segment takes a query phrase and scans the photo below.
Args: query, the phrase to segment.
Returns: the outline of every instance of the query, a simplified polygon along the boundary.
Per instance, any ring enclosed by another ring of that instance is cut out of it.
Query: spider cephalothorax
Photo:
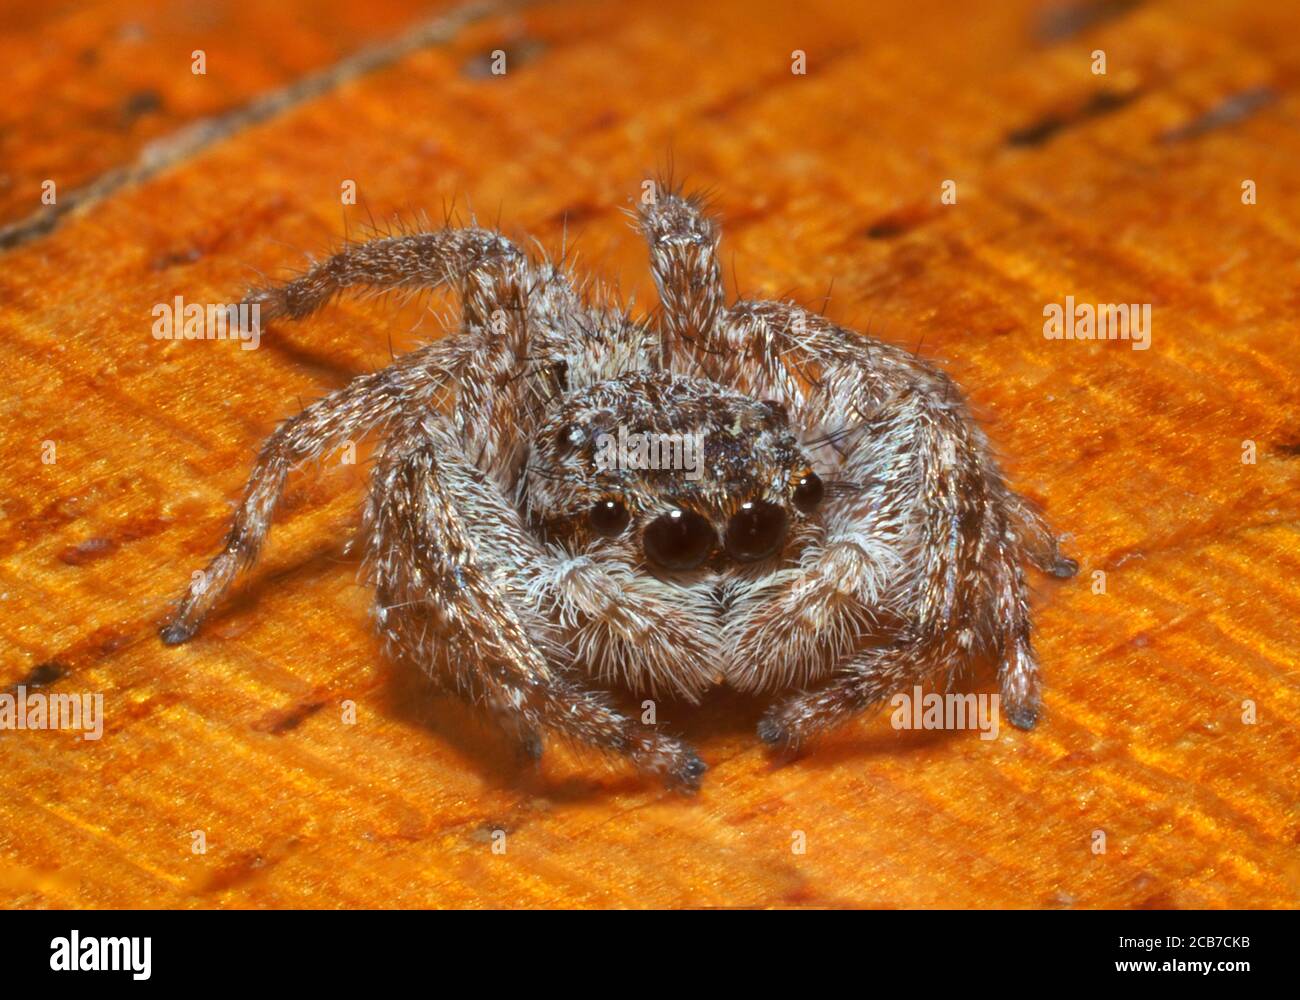
[[[783,551],[790,521],[814,514],[817,478],[780,404],[756,401],[706,380],[660,371],[638,371],[579,390],[566,397],[533,438],[525,481],[528,511],[547,537],[573,551],[600,538],[604,545],[622,545],[633,559],[638,548],[650,572],[722,571],[726,562],[755,562]]]
[[[222,552],[194,581],[162,635],[168,644],[185,641],[259,552],[289,469],[375,427],[385,430],[364,515],[368,571],[376,590],[376,621],[386,649],[485,709],[531,753],[539,754],[547,730],[618,753],[680,787],[695,787],[705,766],[682,740],[616,710],[605,687],[698,699],[715,684],[781,695],[757,727],[763,741],[788,748],[912,685],[956,671],[981,655],[997,661],[1002,700],[1012,722],[1027,729],[1038,715],[1039,691],[1022,563],[1059,575],[1075,572],[1039,514],[1009,489],[955,386],[940,370],[901,349],[847,330],[787,302],[726,303],[717,261],[717,228],[696,202],[674,193],[662,196],[640,213],[664,309],[652,324],[585,302],[555,265],[532,261],[499,234],[473,228],[411,233],[353,245],[288,284],[251,294],[265,318],[306,316],[346,287],[457,287],[462,299],[461,330],[349,384],[281,425],[264,447]]]

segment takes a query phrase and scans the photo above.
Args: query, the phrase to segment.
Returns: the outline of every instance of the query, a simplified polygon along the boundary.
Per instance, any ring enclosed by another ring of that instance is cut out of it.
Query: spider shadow
[[[375,643],[370,688],[384,717],[432,732],[452,750],[460,765],[477,772],[483,781],[493,788],[559,803],[591,800],[621,794],[662,794],[662,785],[654,778],[639,774],[615,755],[549,735],[541,761],[533,760],[473,705],[440,688],[415,664],[387,659]],[[357,565],[349,545],[332,542],[323,544],[292,566],[259,566],[203,629],[203,638],[221,642],[236,641],[266,614],[265,601],[283,586],[304,586],[337,570],[339,565]],[[720,689],[708,695],[701,706],[662,697],[656,701],[657,724],[699,746],[742,731],[752,735],[763,706],[761,701]],[[615,689],[609,693],[617,707],[634,718],[641,717],[643,700]],[[546,766],[556,746],[570,748],[564,767]],[[369,629],[363,616],[356,621],[356,628]]]
[[[704,695],[697,705],[681,699],[662,697],[656,700],[656,722],[681,736],[706,752],[735,738],[758,743],[756,732],[758,723],[768,704],[767,697],[748,694],[720,685]]]
[[[935,752],[954,741],[971,738],[982,739],[983,733],[969,725],[964,728],[895,728],[889,721],[895,710],[888,700],[882,706],[867,712],[838,732],[829,732],[823,740],[814,742],[794,754],[771,753],[773,769],[796,764],[815,770],[824,770],[875,755],[922,755]],[[997,694],[996,666],[990,658],[980,658],[963,670],[950,688],[943,684],[921,684],[923,695],[934,693],[942,696],[946,693],[981,696]],[[998,707],[998,739],[1002,739],[1006,729],[1018,732],[1002,714]],[[911,699],[914,691],[908,690],[906,694]]]
[[[387,660],[376,646],[374,662],[378,707],[384,716],[429,730],[449,746],[465,767],[475,770],[491,787],[559,802],[581,802],[621,794],[660,793],[658,781],[635,772],[617,757],[573,743],[564,768],[547,768],[546,759],[557,740],[552,734],[541,762],[528,758],[519,747],[472,705],[436,687],[432,679],[411,663]],[[689,741],[707,762],[719,763],[719,752],[760,750],[773,770],[795,767],[823,770],[874,755],[924,754],[971,732],[943,729],[892,729],[881,723],[893,711],[888,703],[791,755],[761,744],[756,735],[758,721],[780,694],[749,695],[724,686],[707,692],[699,704],[663,696],[654,699],[655,724]],[[236,593],[209,628],[223,641],[239,636],[259,614],[262,598],[292,578],[296,585],[334,571],[338,565],[355,563],[348,545],[323,544],[297,565],[255,572],[248,586]],[[980,660],[962,674],[951,689],[959,694],[996,692],[996,669],[991,660]],[[648,696],[635,696],[618,689],[610,691],[615,704],[634,719],[642,717]],[[943,693],[943,685],[923,689]]]
[[[948,730],[897,730],[881,727],[879,720],[863,720],[863,725],[870,725],[870,730],[859,735],[828,735],[823,741],[815,741],[794,754],[768,749],[768,758],[771,769],[775,771],[788,767],[798,767],[811,771],[826,771],[850,762],[862,762],[865,758],[888,757],[921,756],[934,751],[955,739],[969,734]]]
[[[612,755],[548,734],[541,759],[533,759],[503,731],[490,722],[475,706],[437,687],[430,678],[410,663],[389,661],[381,656],[378,661],[381,681],[378,687],[379,708],[386,717],[428,730],[451,749],[461,765],[476,772],[487,785],[500,791],[544,799],[554,804],[577,803],[619,795],[662,791],[655,779],[636,773]],[[548,767],[547,757],[554,758],[556,745],[572,747],[572,766]]]
[[[500,790],[543,798],[554,803],[578,803],[624,794],[661,794],[655,779],[637,773],[613,755],[571,742],[570,759],[558,774],[544,764],[557,740],[551,736],[541,762],[529,759],[511,739],[458,697],[440,690],[415,666],[381,660],[380,708],[386,716],[429,730],[452,749],[464,766],[475,770],[488,785]],[[980,736],[975,732],[951,729],[894,729],[887,721],[893,710],[888,704],[848,724],[849,732],[832,733],[791,755],[761,744],[756,735],[757,723],[772,702],[771,695],[751,695],[721,687],[707,694],[699,704],[665,697],[655,700],[655,723],[689,741],[707,761],[718,763],[720,750],[761,751],[772,771],[794,766],[820,772],[874,756],[923,756],[942,750],[950,741]],[[975,675],[953,686],[953,693],[992,693],[996,688],[978,667]],[[646,701],[617,691],[613,695],[618,708],[638,718]],[[926,686],[926,693],[945,690]]]

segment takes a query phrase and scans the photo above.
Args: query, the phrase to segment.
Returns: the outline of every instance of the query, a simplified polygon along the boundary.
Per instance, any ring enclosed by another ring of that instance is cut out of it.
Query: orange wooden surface
[[[1295,906],[1300,900],[1300,490],[1300,393],[1296,345],[1300,247],[1300,12],[1286,4],[944,4],[913,0],[869,5],[647,2],[520,5],[283,4],[278,13],[157,1],[47,10],[0,4],[0,76],[10,92],[0,120],[0,225],[12,226],[0,270],[0,686],[54,679],[48,691],[103,693],[107,723],[99,742],[64,732],[0,732],[0,903],[11,906],[840,905],[921,906]],[[819,301],[834,278],[829,315],[939,359],[965,387],[1020,489],[1040,500],[1083,568],[1072,582],[1037,581],[1037,641],[1046,676],[1046,714],[1032,734],[897,733],[882,714],[843,728],[796,762],[776,767],[752,737],[762,703],[724,694],[698,709],[664,705],[659,721],[687,732],[711,767],[698,797],[676,797],[591,754],[554,746],[537,772],[520,772],[508,747],[409,669],[380,663],[355,562],[345,553],[365,474],[332,456],[293,483],[264,563],[191,645],[167,650],[154,631],[168,604],[216,547],[257,445],[279,418],[440,329],[416,307],[347,300],[303,324],[269,327],[259,348],[153,340],[151,307],[170,300],[230,301],[261,273],[285,275],[368,219],[366,209],[340,207],[340,183],[351,178],[375,218],[454,203],[557,250],[566,222],[582,271],[652,302],[644,251],[621,211],[669,155],[694,185],[712,188],[724,228],[723,254],[743,293]],[[1044,340],[1042,306],[1064,298],[1152,304],[1152,349]],[[76,208],[53,218],[38,213],[45,178]],[[384,39],[399,41],[357,72],[330,73]],[[173,141],[181,129],[215,116],[202,141]],[[505,76],[484,71],[492,49],[507,51]],[[208,75],[190,74],[190,51],[207,48]],[[792,50],[807,53],[807,75],[790,73]],[[943,181],[956,181],[957,204],[939,204]],[[357,702],[357,725],[342,724],[342,701]],[[320,85],[276,94],[319,72]]]

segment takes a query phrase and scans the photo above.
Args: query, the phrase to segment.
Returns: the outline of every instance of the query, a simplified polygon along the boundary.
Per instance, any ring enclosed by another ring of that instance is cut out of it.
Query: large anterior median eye
[[[715,532],[707,520],[698,514],[680,510],[673,510],[655,519],[643,532],[643,549],[648,560],[660,568],[668,570],[686,570],[696,568],[708,558],[716,543]]]
[[[804,513],[809,513],[821,503],[824,495],[824,488],[821,480],[813,471],[809,471],[797,478],[793,496],[793,502],[797,509]]]
[[[590,526],[595,533],[603,537],[613,537],[622,533],[630,521],[630,515],[622,502],[616,499],[606,499],[597,502],[590,511],[588,517]]]
[[[731,557],[742,562],[751,562],[769,557],[780,549],[785,539],[787,522],[786,514],[780,506],[763,501],[752,501],[743,504],[740,510],[729,520],[726,531],[725,547]]]

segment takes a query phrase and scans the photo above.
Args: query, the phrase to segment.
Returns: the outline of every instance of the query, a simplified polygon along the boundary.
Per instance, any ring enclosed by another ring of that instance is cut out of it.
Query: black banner
[[[0,966],[9,985],[65,982],[91,987],[110,981],[130,989],[159,985],[340,987],[435,975],[430,989],[448,988],[447,975],[475,990],[473,976],[484,975],[483,990],[500,990],[503,978],[533,989],[566,967],[586,985],[660,975],[670,984],[688,967],[713,966],[714,975],[743,982],[760,972],[766,989],[774,967],[785,977],[823,979],[829,971],[874,979],[878,971],[922,986],[1030,982],[1040,985],[1130,981],[1135,985],[1209,983],[1232,989],[1262,974],[1270,982],[1296,973],[1297,913],[1246,911],[1032,912],[880,911],[756,914],[358,912],[156,911],[22,911],[0,913]]]

